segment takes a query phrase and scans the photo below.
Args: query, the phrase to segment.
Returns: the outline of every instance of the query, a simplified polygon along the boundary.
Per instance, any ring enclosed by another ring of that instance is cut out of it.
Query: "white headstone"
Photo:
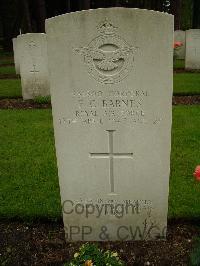
[[[47,59],[47,53],[46,34],[40,33],[30,33],[26,34],[18,35],[17,42],[19,47],[20,65],[20,73],[21,77],[22,91],[23,99],[32,99],[38,96],[45,96],[50,95],[49,84],[49,79]]]
[[[191,29],[186,31],[186,53],[185,68],[188,69],[200,69],[200,29]]]
[[[173,16],[168,14],[145,10],[122,8],[108,8],[71,13],[49,19],[46,23],[48,54],[55,137],[60,187],[66,236],[66,240],[95,240],[99,241],[112,240],[157,239],[165,237],[167,221],[169,176],[170,166],[171,122],[173,43]]]
[[[177,60],[178,59],[185,59],[185,31],[179,30],[178,30],[174,32],[174,41],[177,42],[181,42],[182,44],[182,46],[176,49]]]
[[[17,38],[14,38],[12,39],[13,45],[14,58],[15,70],[16,74],[20,74],[20,69],[19,58],[18,53],[19,53],[18,49]]]

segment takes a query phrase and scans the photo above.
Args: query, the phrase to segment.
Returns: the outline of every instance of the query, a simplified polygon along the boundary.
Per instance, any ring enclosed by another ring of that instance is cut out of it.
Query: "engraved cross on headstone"
[[[109,152],[107,153],[90,153],[90,155],[92,158],[96,158],[98,159],[103,158],[101,159],[108,158],[109,160],[109,175],[110,183],[111,193],[114,193],[115,188],[114,183],[114,160],[115,158],[124,159],[128,159],[133,158],[133,153],[114,153],[113,148],[113,133],[116,131],[114,130],[106,130],[108,133],[109,143],[108,141],[109,148]]]

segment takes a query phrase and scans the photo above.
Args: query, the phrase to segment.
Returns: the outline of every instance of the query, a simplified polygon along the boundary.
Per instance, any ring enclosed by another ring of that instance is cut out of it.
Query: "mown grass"
[[[191,219],[200,217],[200,182],[195,182],[193,175],[194,169],[196,165],[200,165],[200,125],[199,121],[200,117],[200,106],[178,106],[174,107],[173,114],[172,147],[171,162],[170,198],[169,196],[169,217],[173,217],[177,218],[186,217]]]
[[[174,74],[174,95],[200,95],[200,73],[177,73],[179,74]]]
[[[13,66],[1,66],[0,69],[0,74],[16,74],[15,71],[15,67]]]
[[[0,99],[7,98],[17,98],[22,97],[21,84],[21,83],[20,79],[0,79]]]
[[[56,163],[51,112],[50,110],[0,110],[0,137],[1,141],[0,176],[0,190],[1,200],[0,217],[7,218],[20,218],[24,220],[34,220],[37,218],[56,219],[61,217],[60,199]],[[200,106],[177,106],[173,108],[172,152],[171,159],[171,175],[170,186],[169,209],[169,218],[175,218],[186,217],[190,219],[196,218],[200,216],[200,183],[195,182],[193,176],[193,172],[196,165],[200,164],[200,125],[199,121],[200,113]]]
[[[52,122],[50,110],[0,110],[0,116],[1,122],[0,126],[1,146],[0,171],[1,175],[0,182],[0,191],[1,199],[0,218],[11,218],[16,217],[24,219],[32,220],[36,218],[45,218],[54,219],[60,217],[60,200],[59,196],[57,172],[55,154]]]
[[[174,63],[174,69],[185,68],[185,60],[177,59],[176,59]]]
[[[38,96],[34,98],[34,102],[40,104],[50,104],[51,102],[51,96]]]

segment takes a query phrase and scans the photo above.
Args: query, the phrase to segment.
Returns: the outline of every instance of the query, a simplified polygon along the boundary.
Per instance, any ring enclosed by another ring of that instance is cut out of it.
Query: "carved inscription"
[[[114,26],[107,18],[97,26],[100,35],[98,36],[89,43],[87,47],[75,48],[74,51],[83,56],[84,62],[87,68],[88,73],[97,81],[106,84],[111,84],[119,82],[127,76],[129,72],[133,65],[134,58],[133,57],[133,53],[136,48],[128,45],[121,37],[116,34],[117,27]]]
[[[33,68],[30,72],[34,74],[34,76],[35,78],[35,74],[39,72],[40,71],[36,69],[36,64],[33,64]]]
[[[34,48],[37,47],[36,42],[32,40],[28,43],[29,48],[32,49],[34,46]]]
[[[131,125],[138,123],[146,123],[146,119],[145,102],[149,95],[148,95],[147,91],[137,90],[133,90],[121,90],[95,91],[89,90],[91,91],[74,90],[72,94],[72,99],[74,103],[74,107],[72,117],[63,117],[59,119],[60,124],[66,124],[71,125],[75,123],[87,124],[91,125],[100,124],[102,125],[108,122],[117,123],[127,123]]]
[[[37,78],[37,73],[41,72],[37,69],[36,64],[33,63],[32,67],[32,71],[31,69],[30,72],[33,76],[31,84],[32,82],[32,85],[31,85],[29,90],[32,95],[34,96],[38,95],[38,94],[40,90],[40,84]]]

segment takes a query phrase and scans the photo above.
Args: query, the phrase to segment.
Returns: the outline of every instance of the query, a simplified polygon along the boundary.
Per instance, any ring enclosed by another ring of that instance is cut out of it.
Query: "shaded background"
[[[180,29],[185,30],[191,28],[200,28],[200,0],[53,0],[0,0],[0,37],[1,45],[3,45],[4,50],[12,50],[12,38],[17,36],[19,33],[38,32],[44,32],[45,19],[54,16],[66,13],[80,10],[93,9],[103,7],[110,7],[119,6],[133,8],[141,8],[162,11],[175,15],[175,30]]]

